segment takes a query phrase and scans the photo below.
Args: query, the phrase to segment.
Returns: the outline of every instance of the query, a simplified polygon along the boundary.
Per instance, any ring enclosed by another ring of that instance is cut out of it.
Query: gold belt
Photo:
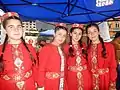
[[[64,77],[64,72],[60,73],[54,72],[46,72],[46,77],[49,79],[54,79],[62,77]]]
[[[82,65],[78,66],[69,66],[68,69],[70,71],[76,72],[80,72],[87,69],[87,65]]]
[[[23,80],[25,80],[32,76],[32,70],[30,70],[28,71],[23,74],[19,74],[7,75],[9,74],[0,75],[1,78],[5,80],[12,80],[16,82]]]

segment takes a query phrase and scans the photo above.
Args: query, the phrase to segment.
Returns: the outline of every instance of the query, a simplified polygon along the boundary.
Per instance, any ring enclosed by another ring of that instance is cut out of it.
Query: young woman
[[[44,46],[41,50],[40,48],[39,57],[39,69],[38,73],[39,71],[38,83],[39,87],[44,87],[45,90],[67,90],[66,86],[65,82],[66,84],[65,75],[65,70],[66,64],[64,54],[62,48],[62,44],[64,43],[67,36],[67,29],[64,23],[62,23],[58,24],[55,28],[55,31],[54,38],[52,42],[52,43],[49,44]]]
[[[97,24],[89,24],[86,28],[86,32],[88,36],[89,40],[88,38],[88,59],[89,67],[92,73],[92,86],[93,90],[116,90],[116,82],[115,84],[117,75],[116,69],[116,66],[115,53],[113,45],[110,43],[104,43],[102,38],[100,36],[99,32],[99,28]]]
[[[3,19],[2,23],[4,28],[6,32],[6,37],[4,42],[0,47],[0,90],[31,90],[35,90],[35,81],[34,74],[35,72],[37,59],[35,49],[30,45],[26,44],[22,36],[23,34],[22,23],[17,13],[13,12],[9,12],[4,15],[3,14],[2,21]]]
[[[91,78],[90,74],[91,75],[88,69],[88,65],[87,63],[85,49],[86,49],[86,45],[83,43],[82,42],[83,29],[83,25],[79,24],[73,24],[71,29],[70,30],[70,40],[69,44],[65,45],[64,49],[66,53],[67,57],[67,67],[68,65],[67,80],[68,90],[91,90]]]

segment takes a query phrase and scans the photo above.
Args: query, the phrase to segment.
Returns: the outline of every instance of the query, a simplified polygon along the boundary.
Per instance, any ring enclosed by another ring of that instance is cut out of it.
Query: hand
[[[44,87],[40,87],[42,88],[37,88],[37,90],[44,90]]]
[[[111,90],[118,90],[114,88],[115,89],[110,88],[112,89],[108,89]]]
[[[109,87],[109,90],[116,90],[118,89],[111,87],[113,88]]]

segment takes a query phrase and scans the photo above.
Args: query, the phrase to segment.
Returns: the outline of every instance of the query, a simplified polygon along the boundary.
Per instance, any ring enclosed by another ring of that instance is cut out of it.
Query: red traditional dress
[[[38,80],[38,84],[41,88],[42,86],[46,89],[44,90],[67,90],[65,76],[65,66],[66,64],[64,55],[60,47],[58,47],[52,44],[49,44],[45,46],[40,50],[39,55],[39,71],[38,76],[39,74]]]
[[[35,90],[35,77],[34,79],[36,67],[31,64],[33,64],[30,57],[30,53],[27,50],[23,44],[23,43],[18,44],[20,45],[16,45],[8,44],[6,45],[5,50],[3,54],[4,71],[2,72],[0,72],[0,90]],[[30,45],[27,45],[31,53],[36,60],[37,60],[35,49]],[[0,56],[2,53],[2,44],[0,47]]]
[[[74,50],[73,54],[75,55],[74,57],[70,57],[68,54],[69,49],[69,45],[65,45],[64,49],[67,56],[67,66],[68,64],[67,68],[68,66],[67,76],[67,80],[68,90],[91,90],[91,75],[89,69],[88,71],[88,66],[87,61],[85,57],[82,53],[82,48],[78,45],[72,45],[72,47]]]
[[[110,43],[104,43],[104,44],[106,48],[106,54],[107,52],[106,57],[108,58],[103,58],[102,55],[101,50],[102,52],[103,47],[102,49],[102,44],[100,43],[96,45],[91,45],[88,51],[88,60],[89,64],[92,74],[92,81],[93,85],[92,86],[93,90],[115,90],[115,84],[117,75],[116,70],[116,63],[114,49],[113,45]],[[111,88],[113,89],[110,89]]]

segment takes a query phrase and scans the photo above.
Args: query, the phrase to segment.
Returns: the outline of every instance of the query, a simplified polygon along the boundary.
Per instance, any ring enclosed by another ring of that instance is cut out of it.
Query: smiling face
[[[6,25],[5,26],[6,32],[9,38],[9,40],[20,40],[23,34],[23,30],[22,25],[20,21],[16,19],[10,19],[6,21]]]
[[[74,29],[70,34],[72,37],[72,41],[75,45],[76,42],[76,45],[81,38],[82,36],[82,30],[78,28]]]
[[[95,42],[99,42],[99,33],[98,29],[94,26],[92,26],[88,28],[87,33],[90,40],[94,43]]]
[[[54,36],[54,42],[58,45],[59,45],[63,44],[67,36],[67,31],[63,29],[58,29],[60,30],[57,30]]]

